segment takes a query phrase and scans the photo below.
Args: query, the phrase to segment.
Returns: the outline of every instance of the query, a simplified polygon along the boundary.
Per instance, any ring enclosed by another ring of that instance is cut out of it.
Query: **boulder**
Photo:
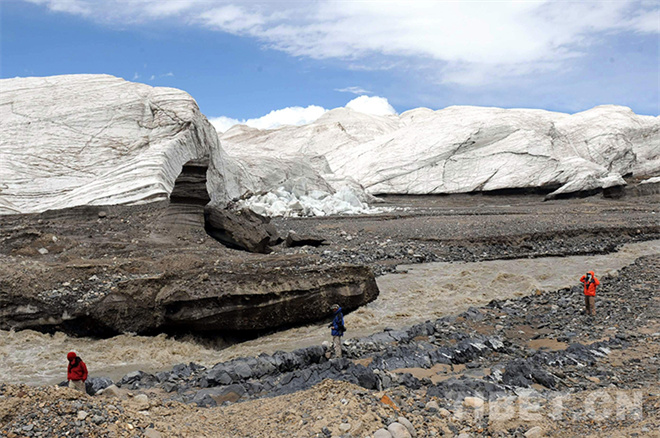
[[[86,392],[90,395],[94,395],[98,392],[112,385],[113,385],[113,381],[109,378],[105,377],[92,377],[87,379],[85,383],[86,387]]]
[[[508,385],[523,387],[528,387],[535,383],[540,384],[550,389],[554,389],[556,382],[556,378],[529,360],[525,360],[517,359],[518,360],[511,361],[505,365],[505,371],[502,377],[502,382]]]
[[[382,428],[380,429],[379,429],[373,434],[373,438],[392,438],[392,434],[387,430]]]
[[[229,248],[237,249],[259,253],[271,253],[270,242],[277,240],[277,232],[266,217],[260,215],[246,208],[235,210],[227,208],[220,208],[215,205],[207,205],[204,210],[205,228],[208,234]]]
[[[119,388],[115,385],[113,384],[97,392],[98,395],[103,395],[109,397],[120,397],[120,393]]]
[[[416,438],[417,434],[415,429],[411,422],[406,418],[401,416],[399,416],[397,420],[397,422],[405,426],[408,431],[412,437],[412,438]]]
[[[246,394],[246,389],[242,386],[234,383],[233,385],[204,389],[197,392],[194,396],[191,402],[196,404],[201,407],[210,407],[218,405],[228,401],[233,403],[239,400],[242,396]]]
[[[311,246],[317,247],[326,243],[326,239],[318,236],[308,235],[302,235],[290,230],[285,240],[286,247]]]
[[[412,436],[407,428],[403,425],[397,422],[392,422],[388,427],[388,432],[391,434],[392,438],[412,438]]]

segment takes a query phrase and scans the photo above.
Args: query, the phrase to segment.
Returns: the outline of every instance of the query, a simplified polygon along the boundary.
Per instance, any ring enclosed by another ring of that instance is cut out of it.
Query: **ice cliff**
[[[215,202],[222,202],[241,194],[236,178],[240,171],[221,149],[216,132],[204,116],[191,96],[177,89],[156,87],[130,82],[109,75],[67,75],[61,76],[5,79],[0,80],[0,213],[29,213],[81,205],[134,204],[167,199],[184,163],[192,159],[210,155],[213,171],[208,173],[210,193]]]
[[[229,154],[236,153],[277,157],[306,156],[323,173],[353,178],[373,194],[440,194],[511,189],[542,189],[553,192],[548,197],[574,192],[587,191],[626,184],[623,176],[634,176],[641,179],[660,174],[660,118],[636,115],[629,108],[607,105],[572,115],[540,110],[455,106],[436,111],[423,108],[408,111],[398,116],[377,116],[362,114],[346,108],[332,110],[313,123],[299,127],[285,127],[272,130],[259,130],[237,125],[221,135],[221,142]]]
[[[310,125],[263,130],[236,125],[219,137],[191,96],[180,90],[145,85],[106,75],[69,75],[38,78],[0,79],[0,214],[38,212],[81,205],[134,204],[167,199],[185,162],[208,156],[207,188],[212,202],[218,205],[239,197],[244,204],[266,215],[294,214],[309,215],[364,212],[372,194],[436,194],[515,189],[544,189],[552,197],[568,193],[589,191],[626,184],[624,176],[641,180],[660,176],[660,118],[635,115],[628,107],[602,106],[572,115],[539,110],[472,107],[450,107],[436,111],[420,108],[399,115],[373,116],[345,108],[331,110]]]

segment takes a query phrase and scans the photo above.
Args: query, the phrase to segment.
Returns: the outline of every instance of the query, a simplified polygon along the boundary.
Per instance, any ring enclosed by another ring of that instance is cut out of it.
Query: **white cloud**
[[[273,129],[285,125],[303,125],[314,121],[324,114],[327,110],[319,106],[313,105],[306,107],[289,107],[273,111],[261,117],[245,120],[240,120],[222,116],[208,119],[219,132],[224,132],[232,126],[237,124],[241,124],[260,129]]]
[[[336,58],[345,62],[347,68],[380,69],[390,65],[401,65],[408,69],[429,69],[437,72],[438,81],[476,85],[488,84],[505,76],[532,76],[540,71],[561,70],[589,50],[600,37],[623,32],[659,33],[660,6],[656,2],[631,0],[577,2],[543,0],[535,1],[385,1],[351,2],[336,0],[323,0],[315,2],[247,2],[215,0],[29,0],[56,10],[87,16],[100,22],[141,23],[156,20],[172,19],[185,24],[257,39],[268,48],[280,50],[292,55],[320,59]]]
[[[50,9],[57,12],[64,12],[73,14],[86,16],[90,14],[93,9],[87,6],[86,1],[80,0],[27,0],[28,2],[41,5],[45,3],[48,7]]]
[[[157,74],[152,74],[149,76],[149,80],[152,81],[156,80],[158,78],[174,77],[175,76],[173,72],[166,72],[168,73],[161,74],[155,75]],[[136,72],[134,75],[132,80],[136,80],[140,78],[141,76]]]
[[[391,106],[386,98],[375,96],[372,97],[368,96],[360,96],[347,103],[346,107],[366,114],[379,115],[379,116],[396,114],[396,110]]]
[[[313,105],[306,107],[289,107],[277,110],[274,110],[262,117],[245,120],[240,120],[224,116],[209,118],[209,120],[218,132],[224,132],[235,125],[241,124],[260,129],[272,129],[287,125],[292,125],[299,126],[314,122],[328,110],[319,106]],[[346,107],[366,114],[377,115],[385,115],[396,114],[395,109],[391,106],[386,98],[375,96],[360,96],[347,103]]]
[[[246,122],[245,120],[243,121],[236,119],[223,116],[218,116],[220,117],[209,118],[209,121],[214,127],[218,132],[226,132],[230,128],[235,125],[241,124],[245,124]]]
[[[349,87],[342,88],[338,89],[335,89],[334,91],[351,93],[360,95],[365,94],[369,94],[372,92],[357,86],[351,86]]]

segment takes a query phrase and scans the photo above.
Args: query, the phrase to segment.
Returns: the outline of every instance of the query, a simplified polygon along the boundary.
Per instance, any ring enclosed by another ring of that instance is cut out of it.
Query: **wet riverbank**
[[[492,300],[516,298],[540,291],[549,291],[573,287],[585,270],[593,270],[602,276],[613,274],[642,256],[660,253],[660,240],[623,245],[617,252],[605,255],[558,257],[459,263],[435,263],[399,266],[398,272],[381,276],[377,280],[381,293],[377,300],[346,316],[347,339],[365,336],[381,331],[386,327],[397,329],[410,326],[416,323],[462,312],[473,306],[485,305]],[[212,349],[207,340],[201,341],[191,338],[174,338],[163,334],[155,337],[124,335],[106,339],[76,338],[62,333],[44,334],[32,331],[0,331],[0,368],[3,372],[0,381],[11,380],[31,384],[54,384],[62,381],[62,364],[67,352],[73,349],[90,364],[93,376],[105,376],[117,381],[126,373],[139,369],[153,374],[181,362],[193,362],[206,366],[237,357],[266,353],[271,354],[278,350],[290,351],[299,348],[317,345],[328,339],[326,324],[321,323],[284,330],[252,340],[222,348],[220,342]]]
[[[596,303],[597,317],[582,315],[581,287],[539,292],[513,299],[493,300],[483,307],[472,307],[460,315],[440,318],[400,330],[388,330],[346,343],[346,358],[328,361],[318,347],[233,360],[209,368],[183,364],[161,374],[129,373],[119,383],[122,388],[88,399],[66,389],[33,389],[7,385],[0,386],[0,411],[5,422],[1,431],[9,436],[40,436],[71,430],[75,435],[122,436],[243,436],[277,437],[370,436],[380,429],[413,431],[417,436],[592,436],[613,435],[652,436],[659,428],[660,390],[657,380],[660,352],[660,255],[641,257],[632,264],[602,277]],[[41,411],[36,412],[34,401],[38,400]]]

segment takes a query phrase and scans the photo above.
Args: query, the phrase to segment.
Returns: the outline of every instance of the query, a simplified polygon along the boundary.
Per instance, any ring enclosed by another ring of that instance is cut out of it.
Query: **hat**
[[[69,352],[67,355],[67,359],[70,361],[76,358],[77,356],[75,352]]]
[[[336,310],[340,308],[341,307],[337,304],[333,304],[331,307],[332,310]]]

